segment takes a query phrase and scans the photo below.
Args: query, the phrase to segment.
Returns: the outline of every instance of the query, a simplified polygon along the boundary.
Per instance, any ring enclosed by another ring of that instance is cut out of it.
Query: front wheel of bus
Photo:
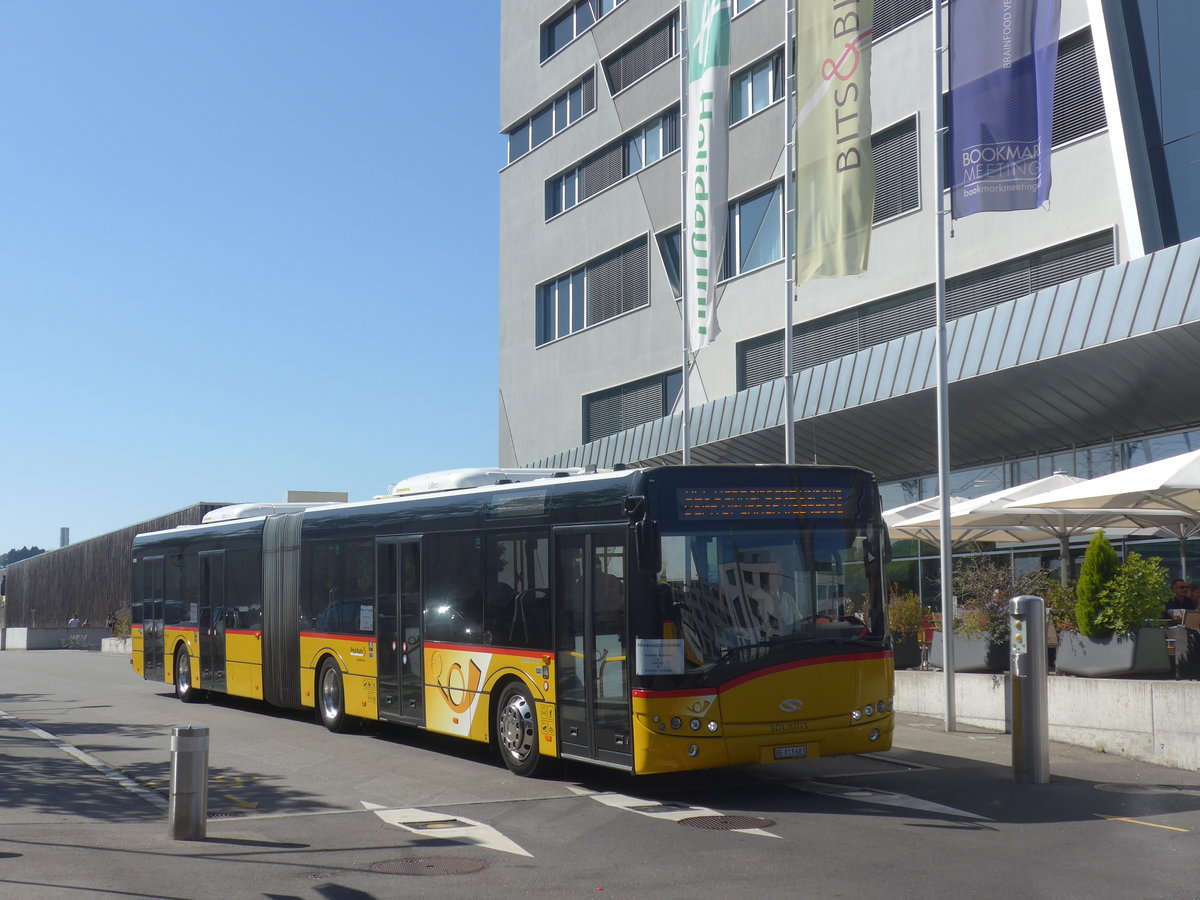
[[[317,696],[316,700],[318,717],[321,723],[331,732],[340,732],[344,730],[346,723],[345,703],[341,673],[335,661],[327,658],[320,668],[317,684]]]
[[[538,732],[534,704],[525,686],[515,681],[504,688],[497,708],[496,723],[496,732],[501,758],[510,771],[519,776],[529,776],[545,774],[555,761],[542,757],[538,744]]]
[[[175,684],[175,696],[184,703],[195,703],[201,699],[201,691],[193,686],[192,679],[191,661],[187,648],[182,646],[177,649],[175,656],[174,678]]]

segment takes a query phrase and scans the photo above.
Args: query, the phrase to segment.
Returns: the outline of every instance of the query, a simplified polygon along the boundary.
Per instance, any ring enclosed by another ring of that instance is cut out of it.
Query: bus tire
[[[320,667],[317,682],[316,702],[317,718],[329,731],[337,733],[344,731],[347,723],[343,685],[340,669],[334,659],[326,658]]]
[[[496,709],[495,731],[501,759],[510,771],[519,776],[526,777],[545,774],[550,771],[556,761],[552,758],[545,758],[540,754],[538,729],[534,703],[523,683],[513,681],[503,688]]]
[[[177,648],[174,659],[174,686],[176,698],[185,703],[192,703],[199,702],[202,698],[201,691],[192,684],[192,673],[190,656],[185,646],[181,645]]]

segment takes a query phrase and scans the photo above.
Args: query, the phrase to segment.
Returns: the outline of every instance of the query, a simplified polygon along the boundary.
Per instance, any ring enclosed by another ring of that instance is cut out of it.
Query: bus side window
[[[428,638],[432,640],[463,640],[480,641],[483,630],[482,552],[482,535],[475,533],[431,535],[428,541],[430,581],[427,594],[426,625]]]

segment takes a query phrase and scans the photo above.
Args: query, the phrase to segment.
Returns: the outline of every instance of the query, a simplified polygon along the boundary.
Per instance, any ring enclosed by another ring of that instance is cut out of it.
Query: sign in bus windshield
[[[709,487],[676,489],[678,513],[680,520],[744,519],[771,520],[817,517],[842,517],[846,513],[849,488],[845,486],[820,486],[816,487],[727,488]]]

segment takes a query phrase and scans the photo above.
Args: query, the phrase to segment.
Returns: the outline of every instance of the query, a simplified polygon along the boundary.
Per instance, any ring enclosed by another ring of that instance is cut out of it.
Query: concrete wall
[[[1166,766],[1200,772],[1200,682],[1051,676],[1048,681],[1049,739]],[[1007,675],[957,673],[955,677],[956,714],[960,724],[1009,732],[1012,728]],[[895,707],[897,711],[940,718],[944,716],[945,681],[941,671],[897,671]]]
[[[75,649],[100,650],[103,640],[111,637],[111,630],[107,628],[37,628],[14,627],[4,629],[4,636],[0,644],[0,649],[11,650]]]

